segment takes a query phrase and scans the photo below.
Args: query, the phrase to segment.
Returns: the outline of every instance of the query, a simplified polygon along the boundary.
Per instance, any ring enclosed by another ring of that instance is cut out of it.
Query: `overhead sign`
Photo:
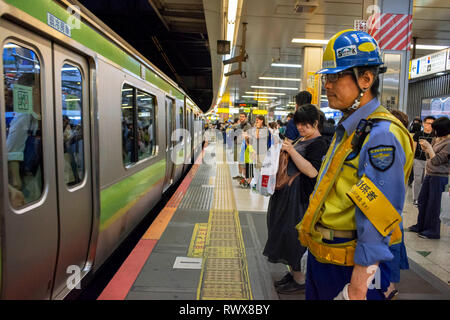
[[[450,118],[450,95],[445,95],[437,97],[430,98],[426,98],[422,99],[422,105],[421,116],[422,120],[427,116],[433,116],[436,118],[442,117],[446,117]]]
[[[446,63],[448,59],[448,54],[449,50],[445,49],[436,53],[419,58],[411,61],[411,66],[410,77],[411,79],[421,77],[439,72],[446,71]]]
[[[218,113],[227,113],[228,115],[229,111],[229,108],[218,108],[217,114]]]
[[[355,30],[360,31],[367,32],[367,21],[365,20],[354,20],[354,28]]]
[[[284,116],[290,113],[287,111],[274,111],[274,115],[277,116]]]
[[[234,106],[237,107],[241,107],[239,108],[246,107],[256,107],[258,104],[258,102],[254,100],[246,100],[248,101],[242,100],[238,100],[237,102],[236,100]]]
[[[260,115],[267,115],[268,111],[267,113],[267,110],[260,110],[256,109],[252,111],[253,114]]]

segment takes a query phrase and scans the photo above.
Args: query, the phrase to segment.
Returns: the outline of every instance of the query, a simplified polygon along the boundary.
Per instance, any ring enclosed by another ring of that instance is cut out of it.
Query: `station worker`
[[[320,72],[330,107],[342,111],[344,115],[337,127],[334,137],[322,164],[307,212],[297,227],[301,244],[309,248],[306,282],[306,299],[384,299],[384,293],[389,285],[389,269],[383,262],[394,258],[388,246],[401,242],[402,233],[400,227],[405,194],[405,187],[413,162],[413,142],[408,132],[397,118],[381,105],[377,98],[379,82],[378,75],[385,71],[377,42],[367,33],[348,29],[335,34],[329,41],[323,55],[323,67]]]

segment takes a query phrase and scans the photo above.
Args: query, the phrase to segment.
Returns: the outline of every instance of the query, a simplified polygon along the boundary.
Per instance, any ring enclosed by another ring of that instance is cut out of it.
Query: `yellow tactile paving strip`
[[[225,161],[224,154],[220,144],[216,149],[217,168],[216,172],[214,196],[213,203],[210,211],[205,245],[203,255],[202,269],[197,294],[197,300],[224,300],[229,299],[244,300],[248,300],[252,299],[247,262],[238,213],[236,206],[228,165]]]
[[[189,257],[198,258],[202,258],[203,256],[206,241],[206,237],[208,228],[208,224],[206,223],[196,223],[194,229],[193,234],[187,256]]]

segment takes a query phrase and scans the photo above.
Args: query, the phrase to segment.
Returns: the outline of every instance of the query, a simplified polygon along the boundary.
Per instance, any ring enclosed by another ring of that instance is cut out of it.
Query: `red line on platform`
[[[124,300],[126,297],[132,286],[153,249],[156,244],[157,240],[140,240],[136,246],[115,275],[101,294],[96,300]]]
[[[164,226],[150,226],[147,231],[130,254],[117,272],[97,299],[98,300],[124,300],[126,297],[151,253],[156,244],[159,239],[149,239],[145,236],[152,230],[159,227],[161,235],[173,215],[170,215],[169,221],[165,221]],[[196,173],[203,157],[203,151],[195,163],[190,170],[183,181],[177,189],[175,193],[155,220],[157,222],[160,215],[164,215],[165,209],[175,211],[188,188]],[[168,209],[171,204],[176,206],[174,208]]]

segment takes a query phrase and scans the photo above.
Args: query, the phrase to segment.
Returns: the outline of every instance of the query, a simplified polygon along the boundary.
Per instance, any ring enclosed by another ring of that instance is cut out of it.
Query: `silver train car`
[[[0,93],[0,236],[0,299],[62,299],[88,275],[93,275],[157,202],[168,188],[177,181],[201,152],[202,142],[203,114],[191,99],[171,80],[99,20],[75,1],[61,0],[0,0],[0,39],[2,47]],[[177,129],[185,129],[184,134],[172,134]]]

